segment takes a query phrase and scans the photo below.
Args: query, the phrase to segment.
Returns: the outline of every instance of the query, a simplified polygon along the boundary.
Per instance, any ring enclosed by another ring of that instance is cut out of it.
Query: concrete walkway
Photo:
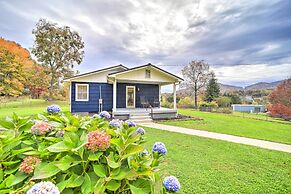
[[[146,127],[154,128],[163,130],[168,131],[186,134],[198,136],[215,139],[222,140],[230,142],[242,144],[255,146],[272,150],[274,150],[291,153],[291,145],[284,144],[261,140],[250,138],[236,136],[218,133],[199,130],[180,127],[161,124],[155,123],[140,123],[139,125]]]

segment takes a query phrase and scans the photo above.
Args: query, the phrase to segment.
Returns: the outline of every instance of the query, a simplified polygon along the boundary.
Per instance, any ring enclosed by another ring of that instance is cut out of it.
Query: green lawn
[[[168,153],[165,158],[161,167],[163,176],[170,175],[176,176],[179,180],[182,186],[181,193],[185,193],[189,194],[196,193],[291,193],[291,154],[280,152],[257,148],[255,147],[237,144],[216,140],[186,135],[164,131],[156,129],[152,129],[146,128],[146,135],[147,140],[146,147],[150,150],[155,141],[159,141],[164,142],[168,150]]]
[[[23,99],[25,100],[9,102],[5,103],[1,103],[0,108],[0,118],[2,118],[6,116],[11,116],[13,113],[14,112],[21,116],[27,116],[36,114],[41,113],[44,111],[46,111],[47,106],[53,104],[57,104],[61,107],[62,111],[69,111],[69,109],[68,102],[62,101],[50,101],[50,102],[40,99]]]
[[[280,123],[291,124],[291,122],[290,121],[286,121],[280,118],[273,118],[269,116],[265,113],[247,113],[237,112],[233,112],[232,114],[233,116],[237,116],[245,118],[259,119],[260,120],[276,122]]]
[[[202,112],[189,109],[180,109],[178,112],[181,114],[202,118],[203,120],[174,121],[167,121],[162,123],[165,124],[178,126],[215,132],[234,135],[254,138],[284,143],[291,144],[291,124],[286,124],[275,122],[271,122],[249,118],[246,118],[225,114]]]

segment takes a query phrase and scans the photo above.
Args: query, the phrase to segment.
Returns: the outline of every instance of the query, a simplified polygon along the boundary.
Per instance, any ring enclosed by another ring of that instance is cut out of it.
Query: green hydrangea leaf
[[[106,170],[104,166],[105,165],[93,165],[93,168],[96,175],[100,177],[106,177]]]
[[[68,179],[66,186],[66,188],[72,188],[81,186],[84,181],[84,177],[83,176],[79,176],[75,174],[71,174],[73,175]]]
[[[59,142],[48,147],[47,149],[51,152],[65,152],[70,150],[70,148],[66,146],[66,144],[62,141],[63,142]]]
[[[81,191],[83,194],[87,194],[91,192],[92,190],[91,180],[89,175],[86,173],[85,172],[84,181],[81,187]]]
[[[42,179],[43,179],[53,176],[59,172],[60,172],[60,169],[57,167],[52,163],[40,163],[40,164],[36,166],[34,173],[34,175],[31,180]]]
[[[88,156],[88,160],[93,161],[97,161],[103,153],[104,152],[98,152],[96,153],[90,153],[89,158]]]
[[[111,191],[116,191],[121,185],[121,181],[112,180],[110,181],[106,184],[106,189],[110,190]]]

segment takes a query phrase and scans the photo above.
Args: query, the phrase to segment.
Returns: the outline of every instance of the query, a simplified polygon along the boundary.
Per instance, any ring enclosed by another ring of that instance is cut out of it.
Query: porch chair
[[[149,106],[149,104],[145,97],[146,96],[140,96],[140,101],[142,108],[148,108]]]
[[[160,107],[160,102],[158,97],[155,97],[153,103],[153,107]]]

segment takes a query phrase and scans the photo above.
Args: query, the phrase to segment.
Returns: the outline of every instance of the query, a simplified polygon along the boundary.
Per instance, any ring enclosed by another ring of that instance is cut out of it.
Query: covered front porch
[[[114,116],[115,117],[121,119],[129,119],[136,116],[141,116],[148,115],[149,117],[150,118],[154,120],[157,119],[163,119],[172,118],[176,117],[177,113],[177,110],[175,109],[166,108],[162,107],[154,107],[150,108],[117,108],[115,113]]]
[[[181,78],[178,77],[156,67],[157,66],[147,65],[146,66],[133,69],[112,74],[108,75],[108,81],[112,86],[113,99],[112,108],[112,113],[113,117],[122,119],[126,119],[131,118],[132,115],[139,115],[137,114],[149,115],[153,119],[158,119],[171,118],[176,117],[177,113],[176,98],[176,89],[177,85],[181,82]],[[167,85],[172,85],[173,89],[173,109],[165,108],[161,107],[161,87]]]

